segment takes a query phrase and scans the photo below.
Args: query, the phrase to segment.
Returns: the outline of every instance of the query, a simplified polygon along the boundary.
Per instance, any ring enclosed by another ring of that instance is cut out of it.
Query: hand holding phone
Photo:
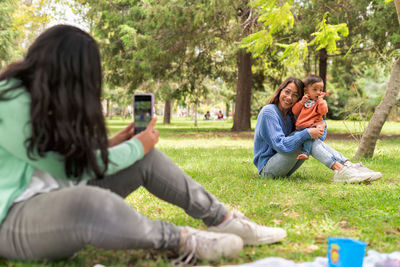
[[[134,133],[137,134],[145,130],[147,126],[148,126],[154,115],[154,95],[150,93],[147,93],[143,94],[135,94],[133,98],[134,114]]]
[[[131,123],[123,129],[117,132],[113,137],[109,138],[108,143],[108,147],[112,147],[130,139],[134,136],[134,129],[133,122]]]
[[[143,146],[144,154],[145,155],[153,149],[155,145],[158,141],[159,133],[159,131],[154,129],[155,124],[156,124],[157,119],[155,116],[150,122],[148,126],[145,130],[134,136],[134,138],[136,138],[141,142]]]

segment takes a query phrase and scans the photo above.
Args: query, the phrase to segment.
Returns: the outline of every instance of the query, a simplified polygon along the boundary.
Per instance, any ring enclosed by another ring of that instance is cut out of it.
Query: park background
[[[60,23],[73,24],[91,33],[99,44],[103,60],[104,83],[103,104],[110,135],[127,125],[131,120],[131,110],[133,93],[151,92],[155,95],[160,141],[157,147],[164,152],[186,172],[232,208],[237,208],[257,222],[285,228],[289,235],[282,243],[256,247],[246,247],[238,258],[231,260],[221,259],[216,265],[243,263],[269,256],[276,256],[303,261],[326,255],[326,239],[330,236],[347,236],[367,241],[369,248],[384,252],[400,250],[400,190],[399,186],[400,108],[400,52],[399,1],[371,0],[301,0],[285,1],[263,0],[244,1],[234,0],[174,0],[0,0],[0,69],[22,57],[30,43],[47,27]],[[350,158],[355,157],[372,169],[383,173],[383,179],[369,185],[345,185],[332,183],[333,172],[312,158],[289,179],[260,179],[252,162],[252,141],[256,116],[282,81],[289,76],[303,78],[311,73],[318,74],[325,80],[329,110],[327,117],[328,131],[327,143]],[[0,265],[13,266],[88,266],[99,263],[109,266],[163,266],[169,264],[172,255],[148,250],[113,252],[88,247],[71,260],[26,263],[0,259]],[[153,197],[141,188],[126,199],[131,206],[149,217],[168,220],[176,224],[204,228],[199,221],[191,219],[180,210]],[[223,121],[203,121],[203,115],[207,110],[216,111],[222,110],[225,116]]]

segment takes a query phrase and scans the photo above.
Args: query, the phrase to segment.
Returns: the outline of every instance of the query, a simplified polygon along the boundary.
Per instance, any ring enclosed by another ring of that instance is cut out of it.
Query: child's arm
[[[321,93],[320,97],[319,95],[318,98],[317,104],[318,102],[317,112],[321,115],[325,115],[328,111],[328,106],[326,100],[323,99],[326,94],[327,93]]]
[[[300,100],[299,102],[298,102],[292,107],[292,111],[294,115],[299,116],[300,113],[302,109],[303,105]]]
[[[303,107],[305,102],[309,99],[309,97],[307,94],[303,96],[303,98],[292,107],[292,111],[294,115],[299,116],[300,113]]]

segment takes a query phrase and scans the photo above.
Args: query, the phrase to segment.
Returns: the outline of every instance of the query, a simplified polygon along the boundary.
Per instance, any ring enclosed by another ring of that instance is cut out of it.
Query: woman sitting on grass
[[[146,130],[134,136],[133,123],[108,140],[101,105],[102,74],[98,47],[94,39],[84,31],[72,26],[58,25],[43,32],[30,47],[24,59],[11,65],[0,74],[0,257],[25,260],[56,259],[69,257],[87,245],[107,249],[137,249],[148,248],[173,250],[182,255],[207,260],[214,260],[221,256],[233,257],[241,250],[244,244],[265,244],[279,241],[287,235],[282,228],[271,228],[258,225],[238,212],[229,212],[225,206],[181,170],[162,153],[153,147],[158,141],[159,133],[154,127],[156,120],[152,120]],[[179,227],[167,222],[151,220],[135,211],[123,199],[142,185],[158,197],[181,208],[192,217],[202,219],[210,231],[202,231],[187,227]]]
[[[333,181],[337,182],[344,182],[353,183],[376,180],[382,177],[381,172],[375,172],[367,168],[360,163],[353,164],[339,152],[336,151],[323,142],[326,135],[326,127],[309,128],[294,132],[296,119],[291,110],[295,103],[304,97],[304,85],[302,81],[296,78],[290,77],[283,82],[276,90],[268,105],[263,107],[258,116],[255,132],[254,143],[254,155],[253,162],[257,168],[261,177],[287,177],[294,173],[303,163],[304,159],[297,158],[301,151],[301,146],[305,141],[313,139],[311,150],[311,155],[328,167],[334,171]]]

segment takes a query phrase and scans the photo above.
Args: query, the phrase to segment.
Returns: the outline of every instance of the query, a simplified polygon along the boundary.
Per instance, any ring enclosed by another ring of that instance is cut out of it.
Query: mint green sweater
[[[25,140],[30,136],[31,127],[28,122],[30,119],[30,95],[22,85],[21,88],[12,91],[6,94],[7,97],[18,96],[10,100],[0,101],[0,225],[6,216],[9,208],[16,198],[22,194],[29,185],[34,169],[37,168],[50,174],[54,177],[68,179],[65,170],[65,165],[62,156],[54,152],[49,152],[43,157],[36,157],[36,160],[28,159],[26,146],[24,144]],[[133,138],[128,141],[122,143],[116,146],[109,148],[109,158],[111,162],[108,167],[107,175],[115,173],[133,164],[134,162],[143,158],[143,147],[141,143],[138,139]],[[10,82],[0,81],[0,92],[21,82],[13,78]],[[88,174],[84,174],[83,179],[88,179],[92,178]],[[101,162],[100,157],[98,157],[99,165]]]

